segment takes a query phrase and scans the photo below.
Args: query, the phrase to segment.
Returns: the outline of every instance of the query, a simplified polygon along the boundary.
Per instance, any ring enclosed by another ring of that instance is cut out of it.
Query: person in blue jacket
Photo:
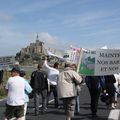
[[[24,110],[24,120],[25,120],[26,113],[27,109],[27,104],[29,101],[29,95],[32,91],[32,89],[27,80],[25,78],[25,97]],[[23,77],[26,75],[25,71],[20,71],[20,76]]]

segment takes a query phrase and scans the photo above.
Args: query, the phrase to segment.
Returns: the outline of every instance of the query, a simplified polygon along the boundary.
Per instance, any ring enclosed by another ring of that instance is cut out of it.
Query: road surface
[[[90,98],[88,90],[86,86],[84,85],[83,85],[80,96],[80,114],[78,115],[74,115],[76,116],[72,119],[75,120],[120,120],[120,116],[119,118],[120,112],[120,99],[119,97],[118,103],[118,107],[115,109],[111,111],[111,110],[106,109],[106,107],[104,103],[101,103],[100,99],[99,102],[98,111],[97,113],[98,117],[93,119],[91,116],[90,105]],[[48,107],[47,112],[46,114],[42,115],[41,114],[37,116],[34,115],[34,110],[33,99],[31,99],[28,105],[27,115],[26,116],[26,120],[65,120],[65,116],[64,111],[61,107],[61,109],[55,109],[54,106],[54,101],[51,95],[51,99]],[[3,120],[4,116],[5,106],[5,100],[0,102],[0,120]],[[61,104],[61,101],[60,102]]]

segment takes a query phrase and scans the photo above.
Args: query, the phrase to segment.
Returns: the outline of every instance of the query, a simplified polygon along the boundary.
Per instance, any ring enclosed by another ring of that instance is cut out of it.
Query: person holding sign
[[[85,82],[89,90],[90,95],[91,99],[91,107],[92,117],[96,117],[97,115],[96,116],[97,110],[99,97],[101,92],[102,92],[102,89],[104,92],[105,88],[105,80],[103,76],[86,76],[85,78]]]
[[[48,91],[47,98],[47,105],[49,103],[49,99],[52,92],[53,93],[55,101],[55,105],[54,103],[55,108],[58,108],[59,107],[58,102],[57,86],[57,85],[59,78],[59,69],[58,71],[59,63],[57,62],[55,62],[53,67],[50,67],[47,63],[47,58],[45,58],[44,65],[45,69],[46,68],[48,72],[48,79],[50,86],[50,90]]]

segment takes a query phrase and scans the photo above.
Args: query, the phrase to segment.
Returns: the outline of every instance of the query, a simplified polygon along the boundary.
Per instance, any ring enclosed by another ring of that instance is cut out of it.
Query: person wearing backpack
[[[43,115],[46,111],[47,107],[47,94],[48,86],[47,77],[47,73],[42,69],[43,67],[43,61],[41,61],[38,65],[38,70],[32,72],[31,77],[31,79],[30,84],[33,89],[34,102],[35,110],[35,115],[38,115],[39,113],[40,98],[40,94],[42,98],[42,113]]]
[[[85,82],[89,90],[90,95],[91,99],[91,104],[90,104],[92,115],[92,117],[96,117],[97,110],[99,97],[101,92],[102,92],[102,89],[104,92],[105,88],[105,80],[103,76],[86,76],[85,78]]]

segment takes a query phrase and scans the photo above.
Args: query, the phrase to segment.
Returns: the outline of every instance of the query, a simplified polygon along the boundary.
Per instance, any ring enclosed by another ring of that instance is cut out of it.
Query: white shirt
[[[11,77],[9,78],[5,88],[8,90],[7,100],[7,104],[13,106],[15,106],[24,105],[25,97],[24,91],[25,89],[25,82],[24,78],[23,78],[19,76],[13,76],[15,77]]]
[[[47,69],[48,71],[48,79],[51,85],[57,85],[57,84],[59,77],[59,71],[58,70],[54,68],[49,66],[48,64],[47,66],[47,60],[46,62],[45,60],[44,65]]]
[[[114,85],[117,91],[119,89],[118,84],[119,79],[120,81],[120,73],[118,74],[114,74],[114,76],[116,80],[116,83],[115,81]]]

